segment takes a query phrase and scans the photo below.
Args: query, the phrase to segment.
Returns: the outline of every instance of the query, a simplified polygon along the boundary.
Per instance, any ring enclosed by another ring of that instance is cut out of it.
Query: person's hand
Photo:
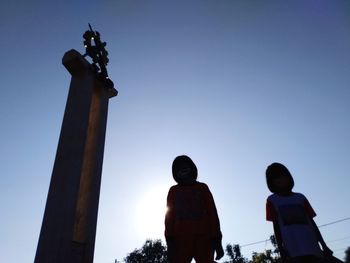
[[[174,238],[168,238],[166,239],[167,247],[167,256],[169,261],[170,261],[174,258],[175,252],[175,242]]]
[[[323,247],[323,252],[325,257],[331,257],[333,255],[333,251],[326,246]]]
[[[219,260],[220,259],[224,256],[224,252],[221,241],[221,238],[217,238],[212,240],[213,249],[216,255],[215,260]]]
[[[220,259],[224,256],[224,251],[221,243],[220,241],[220,245],[216,248],[215,253],[216,251],[216,255],[215,260],[219,260]]]
[[[289,257],[289,255],[287,251],[282,247],[280,247],[279,250],[280,255],[283,262],[287,261],[287,260]]]

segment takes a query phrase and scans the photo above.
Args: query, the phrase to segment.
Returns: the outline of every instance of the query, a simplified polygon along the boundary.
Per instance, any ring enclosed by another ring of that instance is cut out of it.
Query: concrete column
[[[100,80],[94,72],[90,63],[82,57],[80,53],[74,50],[70,50],[63,56],[62,63],[72,75],[71,82],[54,165],[40,235],[34,263],[93,263],[93,258],[100,188],[106,128],[108,105],[109,98],[117,94],[111,81]]]

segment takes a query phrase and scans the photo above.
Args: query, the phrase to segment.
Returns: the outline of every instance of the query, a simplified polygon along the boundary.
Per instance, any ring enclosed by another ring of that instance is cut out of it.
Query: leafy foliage
[[[264,252],[260,253],[258,253],[254,252],[252,256],[252,263],[277,263],[281,262],[279,258],[280,257],[274,257],[273,254],[272,250],[265,250]]]
[[[143,245],[141,249],[136,249],[132,252],[125,258],[125,262],[128,263],[167,263],[167,252],[166,247],[162,244],[161,240],[146,240],[145,244]]]
[[[125,263],[168,263],[167,256],[167,247],[159,240],[146,240],[145,244],[140,249],[136,249],[127,256],[124,260]],[[276,240],[274,236],[270,236],[270,240],[274,248],[259,253],[253,252],[251,261],[243,257],[240,248],[239,244],[232,245],[228,244],[225,251],[228,258],[224,263],[280,263],[282,262],[280,258]],[[350,263],[350,248],[349,246],[345,252],[345,263]]]
[[[279,251],[278,249],[277,242],[274,235],[270,235],[270,240],[274,248],[273,250],[265,250],[265,251],[260,253],[254,252],[253,251],[252,259],[251,263],[278,263],[282,262],[279,255]]]
[[[240,247],[238,244],[231,246],[233,245],[229,244],[226,247],[226,253],[230,260],[229,261],[225,261],[225,263],[248,263],[248,260],[242,256],[240,249]]]
[[[162,244],[161,240],[146,240],[145,244],[140,249],[136,249],[127,256],[124,260],[125,263],[168,263],[167,256],[167,250],[166,246]],[[254,252],[252,256],[252,260],[249,260],[242,255],[239,244],[234,245],[228,244],[226,247],[226,255],[229,259],[223,262],[226,263],[281,263],[280,258],[278,252],[277,244],[274,236],[271,236],[270,239],[275,249],[265,251],[260,253]],[[350,257],[350,247],[348,250],[348,254]],[[350,260],[345,262],[350,263]]]

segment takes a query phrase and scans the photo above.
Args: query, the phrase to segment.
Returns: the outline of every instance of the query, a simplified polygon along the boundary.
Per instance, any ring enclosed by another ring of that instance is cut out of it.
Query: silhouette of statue
[[[189,157],[185,155],[176,157],[173,163],[172,168],[173,177],[178,184],[171,187],[168,193],[167,204],[168,209],[165,218],[165,236],[168,248],[168,258],[170,263],[190,263],[193,258],[198,263],[212,263],[214,259],[214,252],[216,252],[216,259],[220,259],[224,254],[221,242],[222,237],[219,220],[213,197],[207,185],[197,181],[197,167]]]
[[[273,163],[266,169],[266,179],[268,188],[273,194],[267,198],[266,209],[266,219],[273,222],[273,227],[279,251],[283,262],[294,263],[334,262],[338,259],[332,257],[333,252],[328,247],[323,239],[319,230],[313,219],[316,215],[313,209],[304,194],[292,192],[294,185],[294,181],[292,176],[288,169],[283,164],[277,163]],[[322,251],[320,247],[319,242],[322,246]]]
[[[107,44],[106,42],[101,42],[100,35],[98,31],[93,30],[89,23],[89,30],[85,31],[83,35],[84,41],[84,46],[86,51],[83,57],[90,57],[92,60],[92,66],[96,75],[100,81],[102,81],[107,88],[113,88],[113,82],[109,79],[107,69],[106,67],[109,61],[108,56],[108,52],[105,48]],[[115,89],[116,94],[117,96],[117,92]]]

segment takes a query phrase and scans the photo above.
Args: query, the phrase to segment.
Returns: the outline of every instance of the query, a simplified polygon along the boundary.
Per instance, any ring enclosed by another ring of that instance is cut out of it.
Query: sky
[[[289,168],[295,180],[294,191],[304,193],[317,213],[316,224],[321,225],[350,217],[349,205],[350,165],[350,88],[350,2],[343,0],[266,0],[262,1],[230,0],[117,0],[95,1],[0,1],[1,62],[0,131],[0,208],[0,263],[32,262],[35,254],[71,76],[60,62],[64,53],[73,48],[84,54],[82,35],[91,23],[107,44],[110,61],[107,69],[119,92],[118,96],[110,100],[108,117],[94,263],[113,263],[115,259],[121,260],[136,248],[140,248],[147,238],[163,240],[165,203],[168,189],[174,184],[171,173],[172,160],[178,155],[185,154],[191,157],[198,167],[198,180],[208,185],[214,197],[220,218],[224,246],[228,243],[244,245],[267,239],[273,232],[271,223],[265,221],[265,202],[269,193],[265,180],[265,168],[273,162],[281,162]],[[345,249],[350,245],[350,219],[320,228],[326,242],[338,258],[343,258]],[[242,248],[243,255],[250,258],[252,251],[260,252],[271,247],[268,241]]]

